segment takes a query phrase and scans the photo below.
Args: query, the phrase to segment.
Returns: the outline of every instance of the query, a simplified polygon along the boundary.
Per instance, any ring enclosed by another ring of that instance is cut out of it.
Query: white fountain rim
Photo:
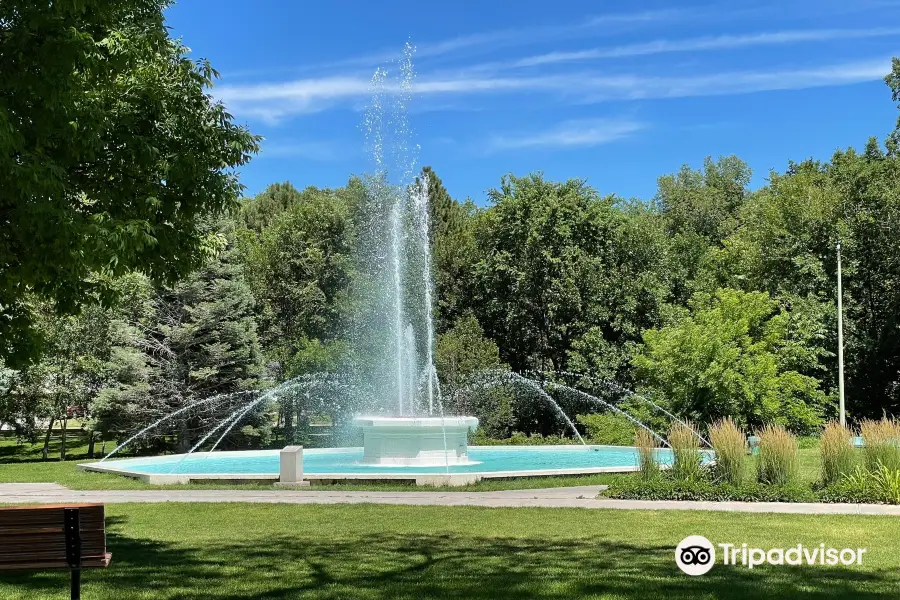
[[[477,428],[479,422],[476,417],[464,416],[432,417],[399,417],[377,416],[358,416],[353,419],[353,423],[358,426],[369,427],[397,427],[422,428],[467,427],[472,429]]]

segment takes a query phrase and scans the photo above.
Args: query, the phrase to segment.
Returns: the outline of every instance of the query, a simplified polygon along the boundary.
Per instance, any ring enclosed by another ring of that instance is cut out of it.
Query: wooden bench
[[[73,504],[69,505],[44,505],[25,507],[0,508],[0,570],[28,570],[71,569],[71,599],[80,600],[80,573],[83,568],[102,568],[109,565],[111,556],[106,550],[104,504]]]

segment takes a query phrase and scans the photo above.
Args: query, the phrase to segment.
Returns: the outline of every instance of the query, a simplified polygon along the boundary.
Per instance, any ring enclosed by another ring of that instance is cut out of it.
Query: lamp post
[[[837,286],[838,326],[838,362],[839,372],[838,376],[839,392],[839,408],[840,422],[842,426],[846,425],[844,385],[843,348],[842,315],[842,286],[841,263],[841,242],[837,241]]]

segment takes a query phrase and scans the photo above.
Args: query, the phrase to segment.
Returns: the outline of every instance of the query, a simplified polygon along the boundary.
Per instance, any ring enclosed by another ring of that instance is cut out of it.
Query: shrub
[[[820,496],[823,501],[832,502],[871,503],[883,503],[900,504],[900,471],[890,469],[881,464],[872,471],[857,465],[855,469],[844,475],[839,482],[822,490]]]
[[[861,424],[861,432],[864,442],[863,452],[865,467],[873,473],[879,469],[880,464],[892,471],[900,471],[900,424],[897,420],[885,417],[878,421],[864,420]]]
[[[818,499],[816,493],[809,487],[794,484],[783,486],[774,486],[748,482],[741,485],[717,484],[705,480],[691,481],[680,481],[662,477],[647,482],[637,478],[622,478],[616,481],[604,492],[605,496],[618,499],[647,500],[721,501],[760,502],[813,502]]]
[[[615,413],[594,413],[596,414],[577,415],[576,420],[585,426],[585,437],[595,444],[628,446],[633,443],[635,432],[635,426],[630,420],[623,416]]]
[[[846,473],[835,483],[821,490],[821,499],[826,502],[855,503],[878,502],[872,490],[870,473],[858,464],[854,469]]]
[[[748,447],[745,433],[729,416],[712,425],[709,430],[709,437],[716,454],[716,465],[715,470],[719,478],[725,482],[734,485],[739,485],[744,478]]]
[[[696,481],[703,477],[702,457],[699,437],[690,423],[683,423],[675,420],[670,427],[668,437],[673,453],[673,461],[671,472],[673,477],[686,481]]]
[[[634,443],[638,452],[641,478],[646,481],[658,478],[660,468],[656,451],[656,440],[650,432],[643,428],[637,428],[634,437]]]
[[[786,430],[781,424],[766,425],[758,434],[760,439],[757,466],[757,478],[760,483],[778,485],[788,485],[793,483],[797,480],[799,473],[799,450],[797,438]]]
[[[477,446],[504,446],[527,445],[577,445],[581,443],[575,438],[558,436],[542,436],[536,433],[530,435],[520,432],[513,432],[510,437],[502,438],[496,438],[486,435],[479,427],[474,434],[471,434],[470,445]]]
[[[843,477],[851,472],[855,463],[855,451],[851,441],[853,434],[847,427],[837,422],[829,422],[823,430],[820,441],[821,475],[823,485],[830,486],[841,481]]]
[[[878,495],[883,501],[894,504],[900,504],[900,470],[893,470],[881,463],[878,468],[872,474],[872,486]]]

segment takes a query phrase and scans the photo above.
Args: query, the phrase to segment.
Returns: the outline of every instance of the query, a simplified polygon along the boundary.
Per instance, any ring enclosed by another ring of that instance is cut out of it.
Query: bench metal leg
[[[80,600],[81,582],[81,556],[80,513],[77,508],[66,508],[64,511],[64,526],[67,562],[71,569],[71,600]]]
[[[76,568],[71,570],[71,600],[81,600],[81,570]]]

